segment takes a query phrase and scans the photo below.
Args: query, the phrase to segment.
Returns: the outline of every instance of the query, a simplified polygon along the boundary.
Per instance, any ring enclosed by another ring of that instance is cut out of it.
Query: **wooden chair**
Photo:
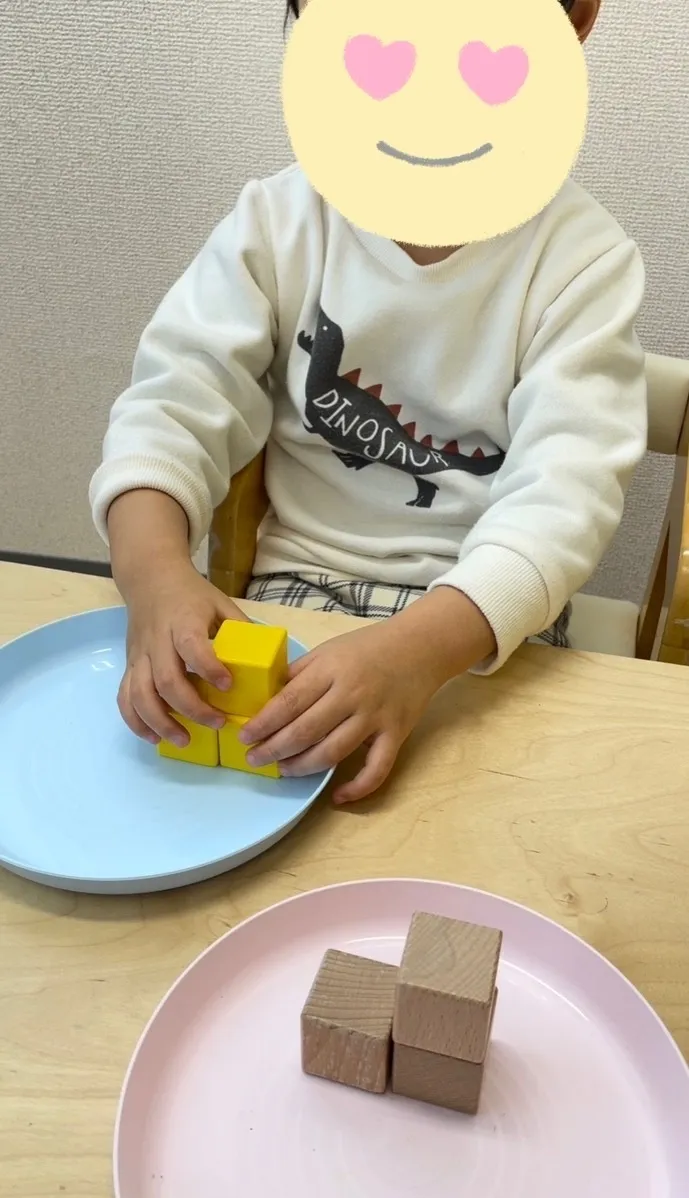
[[[264,483],[264,466],[265,452],[262,452],[232,479],[227,498],[215,511],[209,536],[208,551],[208,577],[217,588],[232,598],[243,598],[251,579],[255,559],[259,528],[268,510],[269,502]]]
[[[628,602],[583,594],[575,596],[569,636],[575,649],[649,658],[654,655],[665,661],[689,665],[689,495],[686,488],[689,435],[689,361],[648,354],[647,367],[649,398],[649,449],[676,458],[673,490],[653,567],[647,598],[641,608]],[[252,575],[259,527],[269,507],[263,479],[264,461],[263,452],[233,479],[228,496],[215,513],[209,540],[209,578],[220,590],[233,597],[243,597]]]
[[[689,481],[687,475],[687,457],[689,445],[689,361],[650,355],[647,360],[649,387],[649,448],[676,457],[673,486],[655,559],[646,600],[641,615],[636,657],[655,657],[661,661],[683,665],[689,664]]]

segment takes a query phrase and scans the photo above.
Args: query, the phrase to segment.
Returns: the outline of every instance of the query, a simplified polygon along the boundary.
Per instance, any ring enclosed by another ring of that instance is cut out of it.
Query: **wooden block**
[[[301,1018],[302,1048],[302,1067],[306,1073],[375,1093],[384,1093],[389,1078],[392,1017],[397,968],[336,950],[327,951],[303,1010]]]
[[[222,624],[213,642],[215,653],[232,674],[233,684],[229,692],[222,692],[201,679],[198,684],[199,693],[212,706],[227,714],[249,718],[256,715],[280,690],[286,682],[288,665],[287,652],[287,631],[283,629],[239,621],[228,621]]]
[[[479,1062],[464,1061],[393,1042],[392,1090],[396,1094],[471,1115],[476,1114],[479,1107],[486,1058]],[[489,1037],[497,998],[496,989],[490,1018]]]
[[[190,734],[190,741],[187,747],[181,748],[165,740],[160,741],[158,745],[158,753],[164,757],[210,767],[216,767],[219,762],[219,751],[218,732],[214,729],[199,725],[179,714],[172,712],[174,719],[182,725]]]
[[[399,1044],[393,1044],[392,1090],[395,1094],[467,1114],[474,1115],[478,1110],[484,1071],[484,1062],[476,1063],[456,1059]]]
[[[249,747],[242,744],[238,738],[240,730],[249,721],[242,717],[228,716],[225,725],[218,733],[220,761],[220,766],[248,773],[277,779],[281,777],[277,763],[272,763],[266,766],[256,767],[250,766],[247,762],[246,757]]]
[[[486,1050],[502,936],[499,930],[425,913],[416,913],[413,918],[403,955],[396,994],[392,1036],[396,1043],[471,1062],[482,1062]]]

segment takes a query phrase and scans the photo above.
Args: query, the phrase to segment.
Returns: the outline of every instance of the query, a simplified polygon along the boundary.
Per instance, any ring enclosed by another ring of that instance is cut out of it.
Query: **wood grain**
[[[394,1094],[471,1115],[476,1114],[479,1108],[484,1072],[484,1062],[474,1063],[395,1043],[393,1047],[392,1066],[392,1090]]]
[[[392,1059],[392,1090],[396,1094],[471,1115],[478,1111],[486,1064],[489,1056],[490,1039],[499,992],[495,987],[492,997],[488,1029],[482,1059],[475,1062],[455,1058],[393,1042]]]
[[[683,1051],[689,1054],[689,904],[681,900],[689,874],[689,691],[686,670],[675,666],[526,646],[493,678],[466,678],[442,691],[403,750],[389,782],[374,799],[348,808],[334,808],[325,796],[291,835],[266,854],[224,878],[167,894],[126,898],[73,895],[42,888],[0,871],[0,1198],[111,1198],[112,1128],[122,1078],[137,1039],[156,1005],[183,968],[224,932],[268,905],[312,888],[362,877],[427,877],[474,886],[525,904],[583,937],[629,977],[664,1019]],[[120,601],[111,581],[0,563],[0,641],[59,617]],[[272,614],[258,604],[241,607],[287,627],[291,634],[311,646],[358,625],[354,618],[284,608]]]
[[[494,1001],[495,985],[502,938],[502,931],[418,911],[413,917],[401,962],[395,1001],[393,1036],[396,1043],[471,1062],[481,1062],[485,1055]]]
[[[301,1021],[302,1043],[302,1067],[306,1073],[375,1093],[383,1093],[387,1087],[390,1059],[392,1019],[397,968],[337,950],[327,950],[302,1012]]]

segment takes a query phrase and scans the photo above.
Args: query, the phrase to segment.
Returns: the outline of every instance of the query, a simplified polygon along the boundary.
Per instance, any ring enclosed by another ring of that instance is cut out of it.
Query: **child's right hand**
[[[242,620],[246,618],[237,606],[199,574],[189,561],[167,568],[128,587],[127,597],[128,607],[127,665],[118,696],[118,705],[125,722],[136,735],[154,744],[162,738],[181,745],[188,744],[188,734],[169,712],[176,711],[198,723],[217,728],[224,726],[225,718],[202,700],[187,675],[186,667],[222,691],[230,688],[231,680],[228,670],[218,662],[212,647],[212,639],[224,619]]]

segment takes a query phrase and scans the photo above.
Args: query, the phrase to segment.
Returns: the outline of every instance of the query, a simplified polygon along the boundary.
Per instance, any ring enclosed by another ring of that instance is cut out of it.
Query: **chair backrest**
[[[209,579],[224,593],[233,597],[243,597],[252,575],[259,529],[268,508],[268,500],[264,484],[264,452],[233,478],[228,496],[215,512],[209,540]],[[689,361],[649,354],[647,360],[649,423],[649,449],[671,455],[682,454],[686,456],[689,424],[686,418],[689,396]]]
[[[652,451],[673,456],[680,453],[686,456],[686,437],[689,430],[686,419],[689,399],[689,361],[677,358],[648,354],[646,360],[648,391],[649,424],[648,447]]]

